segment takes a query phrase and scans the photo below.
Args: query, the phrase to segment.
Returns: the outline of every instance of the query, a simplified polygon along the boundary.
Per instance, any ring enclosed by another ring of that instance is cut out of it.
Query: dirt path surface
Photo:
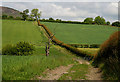
[[[71,64],[67,66],[62,66],[55,68],[57,69],[52,70],[48,70],[43,73],[47,75],[44,77],[43,76],[37,77],[37,79],[44,80],[57,80],[63,75],[61,74],[69,73],[67,71],[74,65],[72,64]]]
[[[45,74],[45,76],[41,76],[37,77],[37,79],[42,80],[57,80],[64,74],[68,73],[68,70],[75,64],[71,64],[67,66],[61,66],[56,68],[52,70],[47,70],[42,74]],[[89,65],[88,74],[85,75],[87,76],[86,79],[89,80],[102,80],[101,75],[101,73],[99,69],[98,68],[94,68],[93,65],[92,67],[88,61],[79,59],[73,59],[79,62],[79,64],[85,64]]]
[[[90,66],[89,70],[87,76],[86,74],[87,78],[85,79],[90,80],[102,80],[102,76],[101,78],[102,74],[99,68],[95,68],[92,66]]]

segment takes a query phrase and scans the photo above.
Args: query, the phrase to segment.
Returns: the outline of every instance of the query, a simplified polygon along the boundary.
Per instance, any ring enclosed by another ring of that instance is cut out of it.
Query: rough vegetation
[[[25,55],[32,55],[34,50],[35,50],[33,45],[28,43],[29,42],[26,42],[22,41],[14,45],[9,44],[5,46],[2,50],[2,55],[16,55],[20,56]]]
[[[112,80],[120,80],[120,36],[119,38],[120,34],[120,31],[118,31],[116,32],[110,36],[110,38],[102,44],[100,49],[94,60],[93,65],[101,67],[101,68],[103,72],[103,76],[104,74],[105,79]]]

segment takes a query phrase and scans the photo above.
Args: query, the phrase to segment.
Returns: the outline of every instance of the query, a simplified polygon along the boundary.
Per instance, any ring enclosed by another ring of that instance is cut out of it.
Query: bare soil
[[[74,65],[72,64],[71,64],[67,66],[62,66],[55,68],[57,69],[49,70],[48,70],[43,73],[46,73],[46,76],[45,77],[41,76],[37,77],[37,79],[44,80],[58,80],[63,74],[68,73],[67,71]]]

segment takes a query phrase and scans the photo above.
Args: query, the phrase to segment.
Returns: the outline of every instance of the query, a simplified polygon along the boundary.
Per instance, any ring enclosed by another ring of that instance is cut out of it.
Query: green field
[[[2,20],[2,46],[6,46],[4,45],[9,44],[17,43],[19,41],[27,41],[37,45],[41,43],[43,39],[39,30],[37,29],[39,29],[38,26],[35,25],[34,22],[24,21],[10,20]]]
[[[62,66],[74,63],[73,58],[75,58],[75,56],[67,52],[63,49],[59,49],[57,48],[53,45],[51,45],[50,52],[50,56],[48,57],[45,56],[45,41],[47,40],[43,33],[40,29],[41,28],[37,26],[33,23],[35,22],[24,21],[8,20],[3,20],[2,23],[3,24],[2,29],[2,43],[3,47],[8,44],[14,44],[20,41],[27,41],[33,43],[31,44],[35,44],[35,50],[33,54],[34,55],[28,56],[9,56],[3,55],[2,58],[2,79],[5,80],[29,80],[37,76],[42,75],[42,71],[43,72],[47,69],[53,69],[62,65]]]
[[[108,39],[111,34],[118,30],[118,28],[117,27],[113,27],[105,25],[92,25],[78,24],[74,24],[58,23],[42,22],[41,23],[46,25],[53,33],[55,33],[56,38],[64,42],[65,43],[70,44],[68,43],[75,44],[73,43],[78,44],[100,44],[104,42],[104,41]]]

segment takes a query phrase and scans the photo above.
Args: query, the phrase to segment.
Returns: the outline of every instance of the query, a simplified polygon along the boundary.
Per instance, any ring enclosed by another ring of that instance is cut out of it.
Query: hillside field
[[[46,26],[54,33],[55,33],[56,38],[65,43],[70,44],[100,44],[104,42],[104,41],[108,39],[111,34],[118,30],[118,28],[117,27],[113,27],[105,25],[93,25],[77,24],[73,24],[59,23],[43,22],[40,23],[47,25]]]
[[[12,20],[2,20],[2,44],[3,48],[6,44],[12,44],[16,43],[20,41],[27,41],[33,43],[31,44],[35,44],[38,45],[42,42],[43,38],[40,31],[39,32],[40,29],[34,24],[35,22],[26,21]]]
[[[26,56],[16,56],[2,55],[2,60],[0,55],[0,61],[2,61],[2,78],[4,80],[29,80],[37,76],[43,75],[41,74],[47,69],[51,69],[51,70],[57,67],[62,66],[67,66],[67,65],[75,63],[77,61],[73,61],[73,58],[76,58],[76,56],[71,54],[71,53],[66,52],[66,50],[57,48],[53,45],[51,45],[50,52],[50,56],[48,57],[45,56],[45,41],[47,40],[40,28],[41,27],[36,26],[36,23],[34,22],[26,21],[6,20],[2,20],[2,43],[3,47],[7,45],[8,44],[14,44],[20,41],[27,41],[29,42],[35,46],[35,50],[33,54],[34,55]],[[1,70],[0,72],[1,74]]]

